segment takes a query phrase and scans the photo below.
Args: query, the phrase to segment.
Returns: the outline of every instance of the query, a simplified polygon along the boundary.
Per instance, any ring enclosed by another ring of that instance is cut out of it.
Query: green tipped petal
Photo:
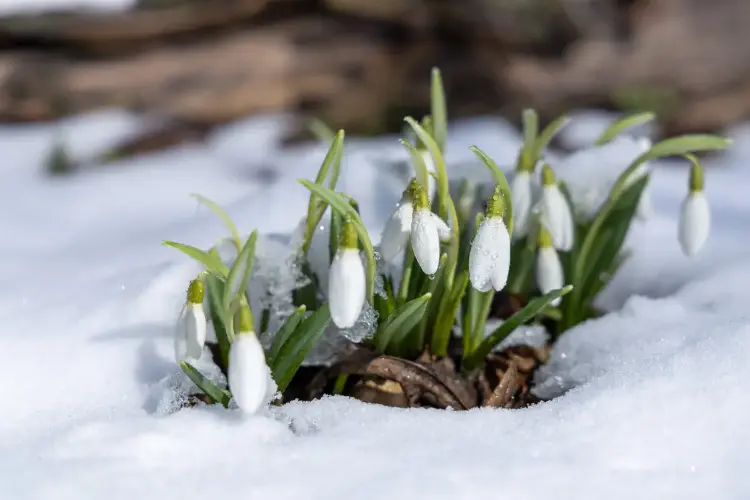
[[[689,188],[691,193],[698,192],[703,192],[704,188],[704,176],[703,169],[700,164],[698,160],[692,155],[687,155],[692,164],[691,167],[689,183]]]
[[[544,164],[542,171],[542,180],[544,186],[548,186],[555,185],[556,181],[555,175],[553,170],[548,164]]]
[[[344,224],[341,234],[341,238],[339,246],[341,248],[358,249],[358,235],[355,226],[353,222],[347,219]]]
[[[203,279],[197,278],[190,282],[187,292],[187,298],[188,302],[195,304],[202,304],[204,299],[205,289],[205,285]]]
[[[488,200],[486,214],[487,218],[499,217],[502,218],[504,214],[505,209],[505,205],[503,197],[503,191],[501,186],[497,184],[494,191],[492,195]]]
[[[412,201],[415,210],[425,208],[430,210],[430,205],[429,198],[425,189],[416,179],[412,179],[407,188],[407,191]]]
[[[538,236],[538,246],[541,250],[541,248],[551,248],[553,245],[552,237],[548,230],[541,224]]]
[[[236,334],[246,334],[254,331],[253,324],[253,318],[251,310],[248,304],[246,302],[241,305],[234,318],[234,329]]]

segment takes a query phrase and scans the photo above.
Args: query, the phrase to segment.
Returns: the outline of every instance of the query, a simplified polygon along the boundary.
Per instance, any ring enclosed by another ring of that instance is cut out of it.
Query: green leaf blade
[[[204,196],[195,193],[190,195],[207,207],[219,217],[230,232],[233,241],[238,251],[240,250],[241,244],[241,240],[236,226],[229,215],[221,206]]]
[[[374,340],[377,347],[380,352],[386,352],[392,339],[397,345],[401,337],[405,336],[409,332],[420,322],[427,310],[432,294],[428,292],[420,297],[412,300],[398,307],[378,329]]]
[[[245,293],[252,272],[257,238],[257,231],[253,231],[246,241],[238,255],[231,269],[227,278],[223,299],[224,307],[229,308],[230,304],[240,296]]]
[[[277,361],[278,355],[281,350],[292,334],[299,325],[302,320],[307,309],[306,305],[302,305],[295,310],[285,321],[281,327],[274,336],[271,348],[266,356],[269,367],[272,369],[272,373],[276,371],[274,368]]]
[[[275,369],[273,376],[277,384],[279,391],[283,392],[288,386],[306,356],[331,322],[329,306],[325,304],[302,322],[289,337],[281,348],[274,361]]]
[[[617,136],[624,132],[625,130],[636,127],[654,120],[656,118],[656,114],[652,112],[642,112],[629,115],[626,116],[617,120],[606,128],[593,144],[598,145],[602,145],[612,141]]]
[[[524,308],[514,314],[481,342],[476,349],[465,361],[464,368],[467,372],[471,372],[477,369],[481,365],[488,354],[515,329],[534,317],[554,300],[563,296],[572,290],[573,285],[568,285],[561,289],[553,291],[541,297],[536,298],[528,303]]]
[[[220,403],[226,408],[228,408],[231,397],[229,392],[221,389],[217,386],[191,365],[186,362],[182,361],[179,363],[182,370],[193,383],[211,400],[215,403]]]
[[[226,265],[222,263],[220,259],[202,250],[192,246],[171,241],[164,241],[163,244],[178,250],[202,264],[208,271],[213,273],[224,279],[228,277],[229,273],[229,269]]]
[[[433,122],[433,127],[432,134],[441,152],[444,152],[447,139],[447,108],[444,88],[440,71],[438,68],[433,68],[431,76],[431,115]]]

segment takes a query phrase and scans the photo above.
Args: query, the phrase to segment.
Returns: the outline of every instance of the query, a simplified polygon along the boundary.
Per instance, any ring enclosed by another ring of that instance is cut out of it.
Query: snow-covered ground
[[[730,153],[707,165],[706,183],[714,219],[710,243],[694,262],[681,255],[676,238],[676,216],[688,182],[686,164],[659,166],[652,179],[655,215],[631,234],[634,255],[600,301],[615,312],[570,331],[557,346],[542,387],[550,392],[574,388],[554,401],[524,410],[475,410],[461,413],[422,409],[390,409],[336,396],[312,403],[292,403],[252,418],[218,409],[195,408],[164,417],[153,414],[160,380],[179,371],[172,357],[171,335],[186,285],[197,269],[187,258],[160,244],[166,238],[207,247],[225,234],[218,220],[187,195],[197,191],[225,205],[243,231],[282,232],[292,230],[305,210],[307,194],[295,179],[313,175],[325,153],[325,144],[279,150],[275,143],[288,117],[258,118],[223,129],[205,145],[192,146],[62,178],[44,177],[42,162],[58,132],[76,157],[86,158],[137,127],[138,119],[115,110],[66,121],[58,128],[35,126],[1,128],[0,277],[0,498],[9,500],[334,499],[691,499],[750,499],[750,397],[750,198],[749,194],[750,127],[730,131],[736,142]],[[375,141],[349,140],[341,188],[358,198],[366,225],[378,229],[404,187],[371,160],[380,157],[405,157],[394,136]],[[458,123],[450,133],[449,160],[454,165],[474,158],[467,146],[476,144],[503,164],[512,163],[520,138],[508,124],[490,118]],[[585,129],[571,130],[571,142],[586,140],[586,115],[580,116]],[[273,182],[259,174],[270,168],[278,172]],[[463,173],[487,177],[478,166]]]

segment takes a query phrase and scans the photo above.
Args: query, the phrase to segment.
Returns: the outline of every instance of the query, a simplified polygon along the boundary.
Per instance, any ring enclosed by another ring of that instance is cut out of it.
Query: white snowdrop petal
[[[491,271],[491,280],[493,288],[497,291],[503,290],[507,283],[510,265],[510,236],[504,223],[501,218],[497,218],[494,222],[498,223],[495,232],[496,245],[497,251],[494,266]]]
[[[190,359],[200,359],[206,339],[207,322],[205,314],[202,304],[195,304],[188,302],[185,307],[178,322],[177,329],[174,341],[176,361],[184,361]]]
[[[520,238],[526,236],[528,230],[529,222],[533,199],[532,194],[532,181],[530,173],[525,171],[516,172],[511,184],[511,193],[514,221],[514,238]]]
[[[402,201],[392,214],[388,220],[382,234],[379,249],[381,255],[384,260],[390,261],[397,257],[399,253],[403,250],[408,242],[411,227],[413,207],[411,202],[407,201]]]
[[[268,402],[268,381],[269,373],[263,349],[255,334],[238,334],[231,346],[228,373],[228,381],[230,390],[238,406],[245,412],[249,414],[254,414]]]
[[[444,221],[437,215],[432,212],[429,212],[431,218],[437,230],[439,237],[441,241],[448,241],[451,236],[451,230],[447,223]]]
[[[551,291],[559,289],[564,286],[564,278],[562,266],[558,255],[554,248],[548,247],[543,247],[537,252],[536,271],[536,277],[537,285],[541,293],[545,294]],[[557,298],[550,304],[555,307],[560,304],[561,299]]]
[[[412,222],[411,243],[415,258],[425,274],[432,275],[436,272],[439,266],[440,254],[440,244],[438,230],[428,209],[420,209],[415,211]]]
[[[573,216],[570,207],[559,189],[555,184],[544,188],[542,195],[542,222],[550,233],[555,248],[565,251],[569,251],[572,248],[575,229]]]
[[[499,290],[505,286],[510,260],[510,239],[502,218],[491,218],[483,221],[480,226],[472,243],[469,256],[469,275],[472,286],[479,291],[488,291],[492,286]]]
[[[351,248],[341,248],[336,254],[330,268],[329,279],[329,291],[328,295],[331,317],[334,323],[340,328],[350,328],[356,323],[365,302],[366,283],[365,270],[357,249]]]
[[[680,243],[684,253],[688,256],[694,256],[700,250],[707,240],[710,230],[710,211],[708,203],[704,193],[700,192],[690,193],[683,203],[680,216],[678,234]]]

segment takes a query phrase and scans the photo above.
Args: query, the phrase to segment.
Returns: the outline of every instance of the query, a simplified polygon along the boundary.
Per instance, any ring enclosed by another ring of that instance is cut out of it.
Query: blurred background
[[[307,137],[306,118],[315,117],[350,134],[376,134],[401,131],[404,115],[422,116],[429,108],[429,68],[437,65],[443,72],[451,118],[499,114],[517,124],[522,107],[536,107],[544,122],[570,109],[592,108],[622,111],[653,110],[658,114],[662,135],[717,131],[748,118],[750,103],[750,0],[24,0],[0,0],[0,123],[43,122],[113,107],[146,114],[159,122],[120,146],[111,156],[126,156],[202,140],[216,128],[253,115],[284,112],[299,119],[285,139],[290,142]]]

